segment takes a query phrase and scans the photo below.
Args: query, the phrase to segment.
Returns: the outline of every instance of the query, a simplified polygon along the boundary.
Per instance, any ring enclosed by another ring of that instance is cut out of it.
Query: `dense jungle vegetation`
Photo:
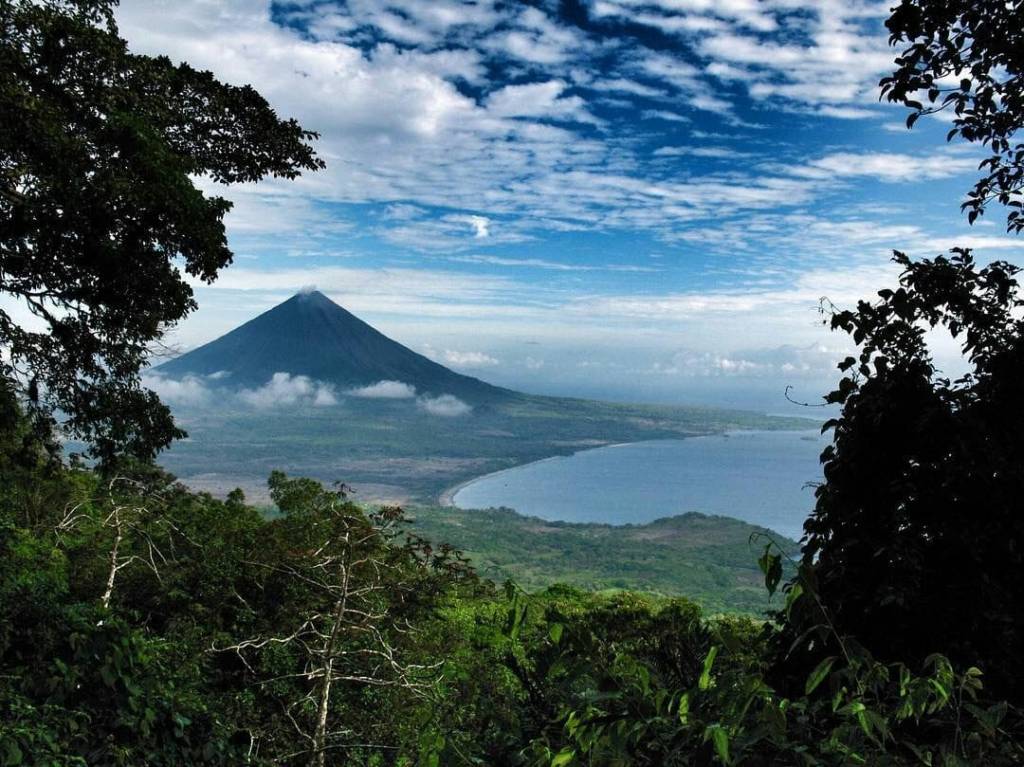
[[[967,250],[920,262],[899,255],[901,282],[850,309],[825,307],[826,321],[858,346],[828,400],[842,407],[823,457],[825,477],[796,562],[765,540],[759,564],[776,611],[762,619],[706,616],[690,601],[554,587],[532,594],[480,578],[459,551],[410,533],[399,508],[360,509],[338,488],[274,472],[268,482],[279,515],[268,520],[236,492],[223,500],[190,492],[152,465],[152,456],[179,434],[166,409],[139,385],[148,345],[195,306],[175,263],[208,280],[231,261],[221,221],[229,203],[200,194],[189,177],[205,173],[228,183],[319,168],[307,131],[278,117],[252,89],[228,87],[186,66],[127,53],[106,0],[0,1],[0,276],[4,293],[24,301],[48,329],[30,331],[0,310],[3,385],[0,389],[0,765],[376,765],[1018,765],[1024,762],[1024,606],[1017,591],[1024,578],[1024,396],[1024,325],[1017,268],[997,261],[980,267]],[[908,46],[884,92],[917,115],[945,105],[955,112],[955,131],[993,151],[967,207],[973,220],[993,200],[1010,206],[1009,228],[1019,228],[1024,151],[1010,140],[1024,118],[1021,3],[903,1],[889,21],[894,43]],[[934,328],[960,343],[969,371],[952,382],[935,369],[926,341]],[[65,458],[60,441],[70,436],[89,444],[89,461]],[[950,71],[963,77],[959,87],[945,89]],[[933,107],[913,100],[923,89]]]
[[[964,651],[938,633],[920,645],[959,653],[955,663],[940,655],[873,656],[840,621],[841,605],[827,604],[817,566],[802,565],[770,620],[703,614],[693,602],[625,592],[609,595],[559,585],[533,594],[479,578],[460,552],[410,534],[399,509],[364,510],[347,501],[343,490],[275,473],[269,482],[280,515],[269,520],[237,493],[223,501],[191,492],[146,464],[122,465],[117,474],[63,465],[6,392],[4,398],[0,509],[0,765],[360,764],[429,765],[974,764],[1020,764],[1024,750],[1018,691],[981,671],[989,668],[986,636]],[[760,562],[773,590],[779,583],[783,564],[769,543]],[[881,653],[911,639],[910,631],[873,646]],[[959,621],[982,620],[985,614],[960,604]],[[992,698],[988,682],[1009,696]]]

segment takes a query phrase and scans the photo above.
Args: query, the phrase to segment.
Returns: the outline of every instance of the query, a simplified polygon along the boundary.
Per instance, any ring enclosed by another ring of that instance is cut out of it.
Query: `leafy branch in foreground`
[[[698,620],[669,634],[653,628],[673,614],[638,621],[620,606],[613,625],[602,622],[599,613],[567,614],[535,600],[544,617],[538,633],[547,628],[544,644],[534,646],[534,667],[544,675],[533,683],[558,703],[558,713],[524,751],[529,763],[541,767],[580,767],[593,764],[650,766],[731,765],[885,765],[892,766],[989,764],[1010,767],[1024,758],[1024,717],[1017,707],[987,697],[979,668],[958,671],[942,654],[928,656],[915,674],[904,662],[881,663],[851,635],[839,635],[815,591],[813,571],[803,566],[786,586],[788,611],[804,602],[819,612],[813,634],[843,651],[826,657],[799,677],[781,677],[771,654],[775,628],[721,619]],[[769,543],[761,560],[767,586],[777,585],[784,553]],[[686,646],[690,661],[681,667],[665,662],[667,651]]]
[[[902,0],[887,21],[892,45],[908,45],[896,60],[897,70],[881,81],[882,96],[893,102],[901,103],[913,110],[906,120],[909,128],[922,116],[947,111],[954,113],[947,140],[959,136],[969,142],[976,142],[988,148],[991,154],[979,165],[984,174],[962,204],[972,224],[994,200],[1010,208],[1007,220],[1008,231],[1024,231],[1024,144],[1014,142],[1014,135],[1024,124],[1024,2],[1017,0]]]

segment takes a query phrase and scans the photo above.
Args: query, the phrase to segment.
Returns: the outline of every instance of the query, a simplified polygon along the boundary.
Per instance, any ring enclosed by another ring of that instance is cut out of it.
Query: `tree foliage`
[[[594,764],[679,767],[695,765],[960,765],[984,763],[1009,767],[1022,759],[1020,714],[1004,704],[986,702],[978,669],[957,672],[944,656],[932,656],[917,673],[901,663],[881,664],[861,649],[842,657],[828,657],[801,680],[800,689],[789,695],[772,686],[770,657],[753,622],[725,619],[678,622],[679,608],[645,609],[637,616],[616,606],[614,630],[591,612],[556,635],[548,676],[557,683],[559,715],[532,740],[526,752],[534,765],[572,767]],[[670,650],[682,651],[692,662],[681,665],[672,663]],[[663,650],[651,656],[648,641]]]
[[[17,386],[37,407],[42,418],[58,409],[65,415],[64,430],[91,443],[93,455],[106,460],[121,452],[146,458],[181,434],[154,394],[140,387],[139,372],[151,345],[196,306],[186,276],[209,282],[232,260],[222,221],[231,204],[221,197],[204,195],[193,179],[200,177],[224,184],[255,181],[267,176],[290,178],[321,166],[309,143],[316,135],[277,115],[253,88],[224,85],[209,74],[165,58],[133,55],[119,35],[113,18],[114,0],[6,0],[0,4],[0,256],[0,290],[35,317],[31,323],[10,309],[0,311],[0,343],[10,355],[0,370],[8,386]]]
[[[921,116],[947,110],[953,112],[953,125],[947,136],[985,145],[991,154],[980,164],[983,174],[963,204],[972,223],[993,199],[1009,207],[1008,230],[1024,231],[1024,144],[1013,141],[1016,132],[1024,123],[1024,3],[1019,0],[902,0],[887,20],[892,45],[907,46],[896,60],[896,71],[881,81],[883,97],[913,109],[907,120],[908,128]]]
[[[825,482],[818,488],[816,507],[805,527],[804,565],[813,569],[819,593],[840,633],[856,635],[860,642],[886,658],[918,662],[938,650],[960,663],[982,667],[996,689],[1018,699],[1023,692],[1024,611],[1015,591],[1024,578],[1024,519],[1020,512],[1024,489],[1024,445],[1019,426],[1024,420],[1020,383],[1024,374],[1024,328],[1016,267],[998,261],[979,269],[969,251],[957,249],[952,256],[914,262],[899,253],[895,258],[904,269],[898,290],[880,290],[877,302],[861,301],[855,309],[831,312],[831,328],[850,334],[860,351],[840,364],[845,375],[827,399],[842,406],[841,415],[824,426],[834,430],[833,443],[823,453]],[[960,346],[968,371],[952,382],[937,369],[929,351],[929,334],[947,334]],[[816,616],[795,617],[793,632],[805,631]]]

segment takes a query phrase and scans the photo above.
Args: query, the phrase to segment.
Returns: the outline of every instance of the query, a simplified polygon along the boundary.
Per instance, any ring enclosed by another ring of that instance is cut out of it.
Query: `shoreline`
[[[457,493],[465,487],[481,478],[490,475],[487,474],[466,480],[444,490],[438,495],[436,501],[439,506],[443,508],[458,508],[454,502],[454,498]]]
[[[443,491],[437,498],[438,505],[443,507],[460,508],[453,503],[456,494],[469,485],[481,480],[499,475],[528,466],[570,457],[582,452],[637,443],[617,443],[597,446],[567,454],[555,455],[511,466],[471,478],[461,482]]]
[[[639,440],[628,442],[611,443],[588,447],[571,453],[554,455],[523,463],[490,472],[467,479],[442,491],[437,497],[437,504],[441,507],[460,508],[454,502],[454,497],[464,488],[478,481],[529,466],[563,458],[569,458],[588,451],[655,442],[667,441],[660,439],[653,440]],[[706,434],[695,434],[688,437],[684,437],[679,440],[715,436],[726,435],[731,432],[719,432]]]
[[[691,439],[715,437],[728,437],[735,434],[754,433],[783,431],[793,433],[812,433],[820,437],[820,431],[812,429],[805,430],[801,429],[795,430],[730,429],[726,431],[692,435],[675,439],[636,440],[629,442],[610,443],[603,445],[590,447],[570,453],[555,455],[531,461],[490,472],[462,481],[442,491],[436,498],[437,506],[444,508],[451,508],[462,509],[454,503],[455,496],[464,488],[476,482],[528,466],[554,460],[572,457],[581,453],[604,449],[657,442],[674,441],[683,441]]]

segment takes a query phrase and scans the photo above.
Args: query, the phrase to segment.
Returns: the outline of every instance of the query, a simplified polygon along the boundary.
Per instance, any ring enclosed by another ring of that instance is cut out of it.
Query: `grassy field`
[[[425,507],[410,510],[414,532],[432,541],[447,542],[467,552],[480,574],[498,582],[511,578],[528,590],[540,589],[555,583],[565,583],[592,590],[632,590],[690,597],[712,612],[762,613],[770,605],[756,561],[767,539],[755,536],[771,535],[790,552],[797,552],[797,544],[761,528],[730,518],[691,513],[659,520],[643,525],[569,524],[522,516],[509,509],[463,510],[453,508]]]

